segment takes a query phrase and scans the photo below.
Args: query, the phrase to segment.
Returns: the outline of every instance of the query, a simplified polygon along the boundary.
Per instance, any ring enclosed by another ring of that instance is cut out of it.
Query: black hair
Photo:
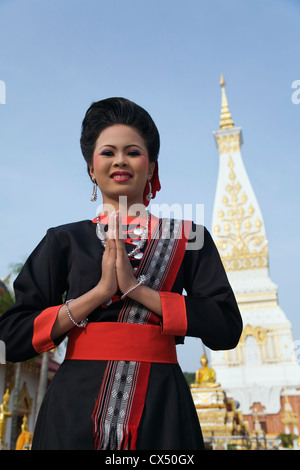
[[[154,122],[148,112],[144,109],[130,100],[123,98],[109,98],[93,103],[88,109],[83,120],[81,134],[80,142],[82,154],[87,163],[89,174],[89,167],[93,162],[93,155],[96,141],[103,130],[115,124],[122,124],[127,125],[135,129],[144,140],[147,148],[150,162],[157,162],[160,145],[160,139],[158,130]]]

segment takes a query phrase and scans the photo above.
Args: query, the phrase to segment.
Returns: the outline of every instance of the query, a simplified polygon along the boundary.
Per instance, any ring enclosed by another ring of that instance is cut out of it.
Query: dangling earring
[[[149,181],[148,180],[149,188],[149,192],[147,196],[146,197],[147,201],[150,201],[152,198],[153,197],[152,190],[151,182]]]
[[[95,180],[93,183],[93,186],[92,195],[90,199],[93,203],[94,202],[97,200],[97,184]]]

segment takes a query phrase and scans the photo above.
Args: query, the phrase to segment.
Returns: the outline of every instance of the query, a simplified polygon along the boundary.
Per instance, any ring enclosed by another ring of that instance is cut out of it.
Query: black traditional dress
[[[34,434],[33,449],[60,449],[64,450],[91,449],[195,450],[203,448],[201,429],[189,388],[177,362],[175,344],[183,343],[185,336],[199,337],[211,349],[232,349],[237,345],[242,329],[242,322],[238,307],[217,250],[208,231],[203,227],[203,241],[192,249],[187,240],[196,228],[195,224],[171,220],[158,219],[154,217],[151,221],[150,235],[141,260],[130,259],[137,275],[147,273],[147,285],[160,293],[162,305],[162,319],[130,299],[121,300],[119,295],[114,296],[109,305],[102,305],[89,315],[87,329],[74,327],[68,334],[68,347],[66,357],[56,373],[48,389],[41,407]],[[20,362],[52,349],[64,340],[64,336],[52,342],[51,331],[64,297],[68,299],[77,298],[95,287],[101,278],[101,263],[104,249],[96,235],[96,218],[50,229],[26,262],[14,285],[16,297],[16,304],[0,317],[0,340],[5,341],[7,361]],[[126,220],[128,239],[125,245],[128,252],[132,250],[132,229],[130,220]],[[164,236],[166,227],[169,235]],[[146,220],[140,220],[142,227]]]

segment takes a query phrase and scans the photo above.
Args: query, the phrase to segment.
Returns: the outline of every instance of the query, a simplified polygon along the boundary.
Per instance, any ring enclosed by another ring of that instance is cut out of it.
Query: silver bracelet
[[[70,312],[68,307],[68,303],[74,300],[75,299],[70,299],[65,302],[66,310],[69,318],[74,325],[80,328],[86,328],[88,322],[87,318],[83,319],[80,323],[77,323],[73,318]]]
[[[140,286],[140,285],[145,283],[147,279],[146,275],[142,275],[140,276],[139,276],[137,280],[139,281],[137,285],[136,285],[130,289],[125,293],[121,296],[122,301],[129,293],[135,289]]]

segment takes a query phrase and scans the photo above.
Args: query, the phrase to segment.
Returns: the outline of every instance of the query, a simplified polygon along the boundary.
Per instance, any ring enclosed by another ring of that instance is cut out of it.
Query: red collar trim
[[[129,224],[134,221],[137,223],[145,223],[147,219],[146,217],[122,216],[122,224],[125,224],[123,225]],[[100,214],[100,222],[104,224],[107,224],[108,222],[108,215]],[[157,222],[159,219],[155,216],[152,214],[150,214],[150,222],[153,221]],[[97,220],[98,216],[92,220],[93,223],[97,223]]]
[[[133,221],[135,225],[142,224],[140,225],[145,226],[147,218],[140,218],[128,216],[124,216],[123,218],[122,216],[122,224],[125,225],[130,225]],[[148,239],[150,238],[156,227],[159,222],[159,218],[151,214],[150,215],[149,228],[149,232]],[[108,216],[106,215],[100,215],[100,222],[104,224],[108,224]],[[93,223],[97,223],[97,217],[92,220]]]

